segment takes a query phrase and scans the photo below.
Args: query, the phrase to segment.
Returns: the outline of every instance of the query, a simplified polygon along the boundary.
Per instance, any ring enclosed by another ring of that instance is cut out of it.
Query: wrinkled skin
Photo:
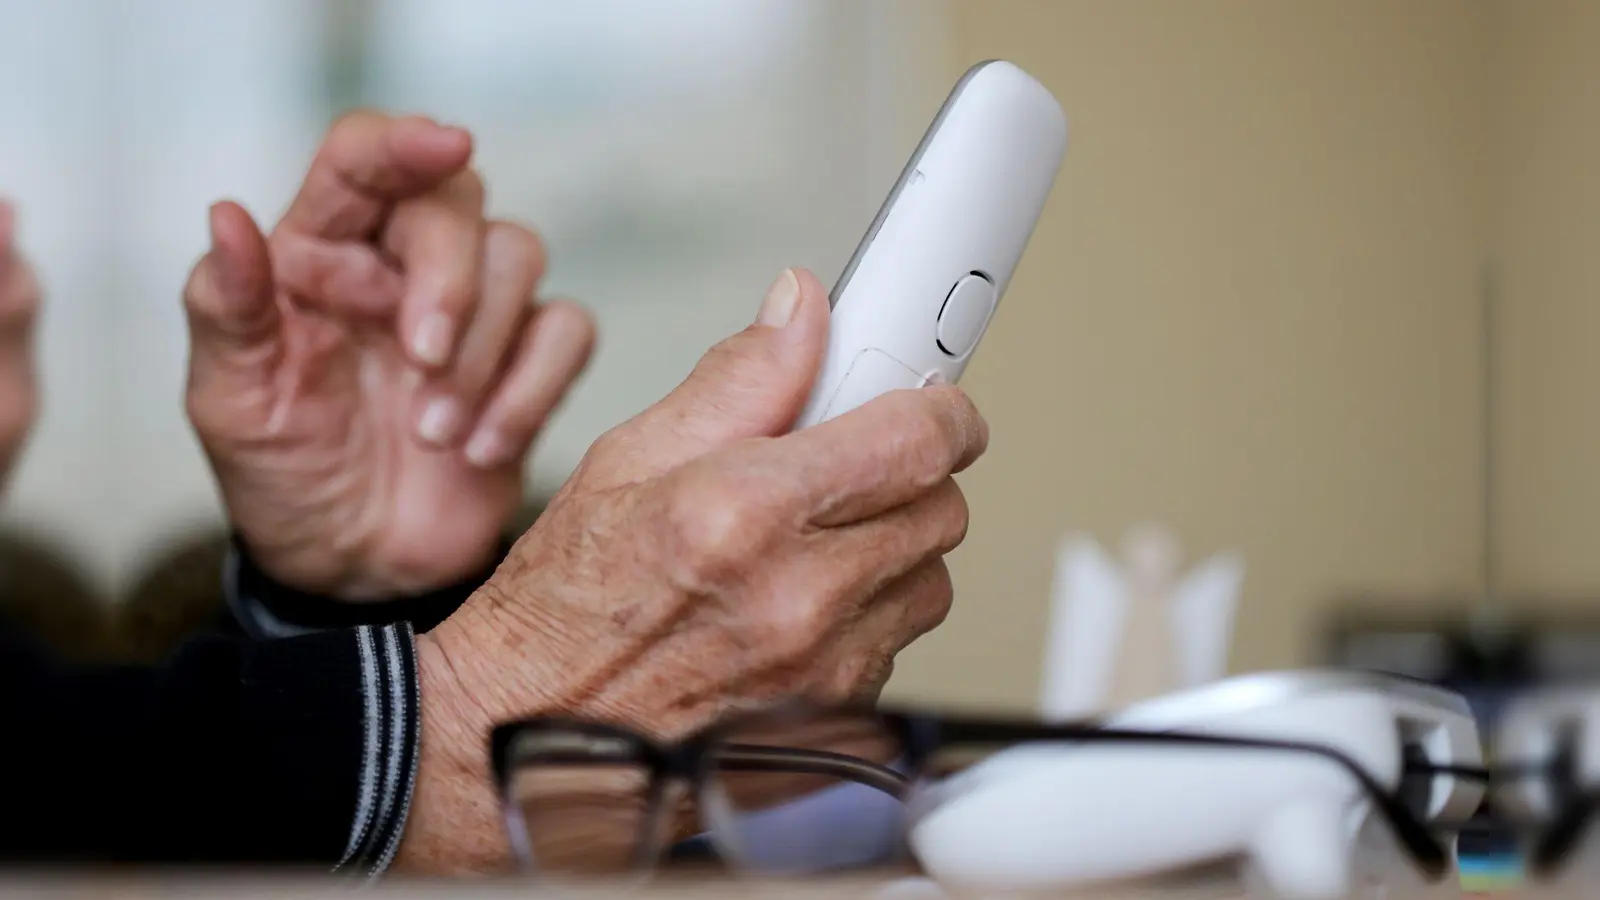
[[[728,713],[799,695],[826,702],[875,697],[890,674],[895,654],[945,618],[953,595],[943,556],[964,539],[969,511],[952,477],[986,449],[987,427],[965,396],[952,386],[893,392],[833,421],[786,435],[806,398],[826,341],[828,310],[824,289],[809,273],[781,276],[763,310],[762,322],[784,321],[774,308],[792,307],[788,325],[756,324],[710,351],[687,381],[662,402],[603,436],[500,569],[453,618],[419,640],[424,702],[423,770],[397,866],[417,871],[486,871],[505,866],[507,849],[488,776],[485,736],[494,723],[533,714],[567,714],[620,723],[662,738],[679,737]]]
[[[569,302],[534,302],[546,257],[538,236],[518,224],[486,218],[484,183],[471,167],[471,135],[427,120],[360,111],[333,125],[290,208],[267,235],[238,204],[219,202],[210,212],[212,247],[192,272],[185,293],[192,348],[187,403],[190,418],[212,464],[231,520],[260,564],[280,581],[323,596],[360,601],[422,592],[477,573],[487,565],[523,496],[524,459],[539,430],[587,363],[595,335],[589,315]]]

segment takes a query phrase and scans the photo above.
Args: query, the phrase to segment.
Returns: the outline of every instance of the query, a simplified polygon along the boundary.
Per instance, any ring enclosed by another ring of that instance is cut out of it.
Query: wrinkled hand
[[[594,337],[591,319],[575,305],[533,302],[546,260],[536,235],[509,222],[485,220],[485,186],[470,166],[471,136],[426,120],[361,112],[346,116],[331,129],[289,210],[266,237],[242,207],[224,201],[210,210],[212,248],[194,269],[185,292],[192,350],[187,402],[191,420],[213,465],[230,518],[263,568],[282,582],[322,595],[361,600],[422,591],[465,577],[485,566],[522,498],[524,457],[539,430],[587,362]]]
[[[40,288],[31,268],[16,247],[16,214],[11,204],[0,199],[0,484],[9,477],[25,446],[36,415],[38,398],[33,341],[34,325],[40,304]]]
[[[988,428],[962,392],[950,386],[893,392],[836,419],[786,435],[806,400],[826,341],[829,312],[824,288],[809,274],[784,274],[768,296],[758,323],[710,350],[686,381],[663,401],[603,436],[499,570],[457,614],[417,642],[423,699],[423,760],[400,864],[423,870],[493,868],[507,852],[487,774],[485,735],[493,723],[533,713],[575,715],[621,723],[663,738],[678,737],[731,711],[801,694],[824,702],[875,696],[890,674],[895,654],[946,617],[953,593],[943,558],[966,534],[968,509],[953,476],[985,450]]]

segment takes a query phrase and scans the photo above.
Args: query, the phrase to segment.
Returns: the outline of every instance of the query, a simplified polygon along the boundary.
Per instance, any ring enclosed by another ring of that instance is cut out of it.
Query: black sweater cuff
[[[363,625],[385,625],[407,621],[418,634],[428,632],[458,609],[474,591],[491,576],[510,549],[511,541],[503,541],[489,566],[460,581],[417,596],[358,603],[339,601],[311,594],[277,582],[255,563],[243,542],[235,536],[231,546],[224,575],[226,603],[239,626],[251,637],[262,639],[279,638],[333,628],[347,628]]]
[[[217,637],[197,639],[160,667],[70,667],[0,633],[0,705],[9,739],[0,743],[0,768],[11,774],[0,824],[0,860],[45,865],[128,862],[197,865],[224,863],[312,866],[366,880],[383,872],[394,858],[408,813],[418,761],[420,710],[413,633],[406,624],[324,632],[269,642]]]
[[[420,697],[413,631],[405,622],[381,626],[364,626],[272,642],[247,655],[240,705],[253,713],[243,742],[246,758],[255,757],[255,764],[243,768],[251,797],[244,809],[273,810],[279,828],[255,838],[265,847],[281,841],[294,859],[327,860],[329,848],[339,848],[332,871],[366,879],[382,874],[392,861],[400,841],[411,802],[420,746]],[[295,833],[301,833],[304,846],[295,846]]]

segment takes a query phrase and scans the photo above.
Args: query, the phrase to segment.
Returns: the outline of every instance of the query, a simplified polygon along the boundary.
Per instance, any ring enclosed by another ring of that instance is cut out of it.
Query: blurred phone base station
[[[1555,604],[1509,602],[1487,610],[1463,598],[1441,598],[1435,603],[1418,603],[1416,598],[1358,597],[1340,605],[1325,634],[1325,662],[1335,666],[1407,676],[1448,688],[1464,696],[1472,707],[1482,734],[1491,734],[1508,702],[1525,692],[1549,686],[1577,683],[1600,683],[1600,601],[1560,604],[1566,612],[1551,612]],[[1487,802],[1460,836],[1460,858],[1465,889],[1488,892],[1513,888],[1521,881],[1522,865],[1516,838],[1508,825]],[[1427,609],[1433,612],[1396,612]]]

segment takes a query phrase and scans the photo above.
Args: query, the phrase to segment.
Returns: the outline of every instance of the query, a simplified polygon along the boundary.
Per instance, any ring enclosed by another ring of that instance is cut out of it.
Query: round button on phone
[[[996,287],[987,277],[975,272],[962,276],[950,290],[938,315],[936,339],[941,351],[952,357],[963,357],[975,347],[987,324],[996,302]]]

